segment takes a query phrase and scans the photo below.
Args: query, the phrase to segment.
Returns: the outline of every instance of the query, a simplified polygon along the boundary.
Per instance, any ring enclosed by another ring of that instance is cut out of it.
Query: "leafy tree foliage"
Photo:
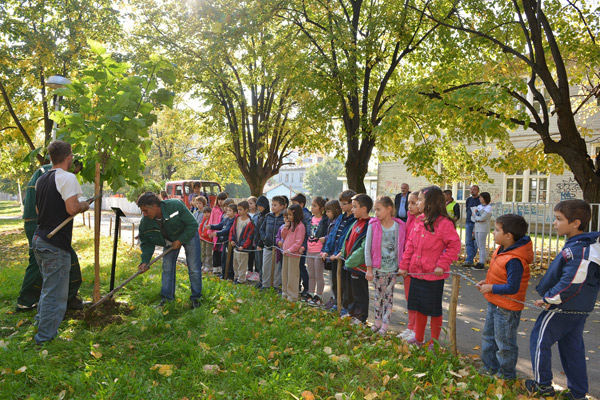
[[[440,161],[440,147],[447,156],[442,159],[444,166],[451,168],[466,150],[465,146],[450,146],[455,141],[482,146],[494,140],[501,156],[489,159],[484,151],[480,151],[482,164],[489,164],[500,170],[514,170],[528,168],[560,173],[566,163],[580,185],[587,201],[600,202],[600,179],[587,161],[585,118],[598,111],[593,101],[600,92],[600,47],[597,42],[600,32],[597,4],[594,9],[592,3],[552,0],[542,2],[529,0],[498,3],[491,7],[489,3],[469,0],[452,2],[430,2],[420,9],[423,15],[452,33],[451,40],[442,47],[442,63],[430,64],[428,77],[405,91],[422,94],[419,99],[404,97],[406,107],[397,120],[415,120],[417,129],[413,129],[413,145],[406,150],[422,171]],[[534,132],[540,139],[518,150],[509,139],[509,129],[525,133],[524,128]]]
[[[306,76],[317,91],[323,107],[329,115],[340,119],[345,135],[347,155],[345,165],[349,188],[365,193],[364,179],[372,153],[378,139],[378,128],[395,106],[393,85],[401,65],[407,62],[408,56],[416,50],[433,34],[439,23],[433,23],[412,8],[416,2],[410,0],[405,2],[348,0],[311,2],[304,0],[292,0],[282,7],[281,16],[297,26],[306,41],[307,66],[315,72]]]
[[[102,45],[97,42],[90,41],[91,50],[95,56],[93,64],[81,72],[81,77],[75,80],[66,88],[57,90],[58,93],[73,101],[72,112],[54,112],[53,117],[61,127],[57,134],[72,143],[74,152],[85,155],[81,174],[87,181],[93,181],[95,174],[95,162],[99,162],[101,169],[101,182],[107,182],[113,191],[128,184],[135,185],[142,183],[141,173],[145,167],[146,155],[150,147],[148,128],[157,120],[153,110],[161,104],[172,105],[173,97],[172,93],[159,86],[161,82],[171,85],[174,81],[174,75],[170,63],[157,56],[153,56],[134,71],[132,65],[115,61]]]
[[[322,162],[308,168],[304,176],[303,186],[307,189],[311,197],[319,196],[331,198],[337,198],[338,194],[342,191],[343,183],[336,178],[343,173],[344,167],[342,163],[338,160],[333,158],[329,158]]]
[[[277,174],[289,152],[304,142],[311,130],[302,108],[302,102],[311,96],[302,87],[302,75],[299,66],[303,61],[297,51],[295,35],[288,25],[276,22],[259,3],[242,4],[229,0],[185,4],[174,0],[159,8],[156,3],[145,1],[139,4],[145,17],[138,30],[139,36],[166,49],[180,67],[190,86],[203,101],[210,117],[206,124],[204,139],[210,141],[210,152],[221,157],[227,152],[233,154],[238,167],[254,194],[259,196],[268,179]]]
[[[116,43],[120,32],[119,13],[113,6],[114,0],[44,1],[35,0],[31,1],[4,0],[0,4],[0,103],[0,148],[8,143],[16,143],[23,148],[11,154],[3,153],[14,163],[21,163],[24,151],[32,152],[40,165],[46,162],[44,153],[51,136],[53,122],[50,118],[53,106],[51,93],[47,91],[46,80],[50,75],[61,74],[67,77],[72,77],[80,67],[87,53],[86,42],[88,38]]]

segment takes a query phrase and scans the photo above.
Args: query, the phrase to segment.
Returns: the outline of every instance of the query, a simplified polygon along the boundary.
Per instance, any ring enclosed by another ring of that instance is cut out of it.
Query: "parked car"
[[[201,185],[201,192],[207,195],[209,199],[209,205],[213,207],[216,201],[216,197],[222,190],[220,184],[212,181],[190,180],[181,180],[177,181],[170,181],[166,183],[165,190],[170,199],[181,199],[189,209],[190,206],[189,199],[191,193],[193,193],[193,186],[195,182],[199,182]]]

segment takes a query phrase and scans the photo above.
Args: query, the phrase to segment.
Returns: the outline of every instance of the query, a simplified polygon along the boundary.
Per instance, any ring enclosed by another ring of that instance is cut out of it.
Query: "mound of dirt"
[[[90,327],[101,327],[110,324],[120,324],[124,322],[123,316],[130,314],[131,310],[128,304],[117,302],[113,299],[109,299],[93,309],[85,309],[81,311],[77,311],[71,315],[71,318],[85,321]]]

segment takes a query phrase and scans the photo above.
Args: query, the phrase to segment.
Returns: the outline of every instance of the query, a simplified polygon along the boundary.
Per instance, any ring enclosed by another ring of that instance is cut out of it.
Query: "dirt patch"
[[[124,322],[123,316],[131,314],[130,306],[126,303],[121,303],[117,302],[113,299],[109,299],[93,309],[86,309],[69,314],[71,318],[85,321],[90,327],[101,327],[110,324],[120,324]]]

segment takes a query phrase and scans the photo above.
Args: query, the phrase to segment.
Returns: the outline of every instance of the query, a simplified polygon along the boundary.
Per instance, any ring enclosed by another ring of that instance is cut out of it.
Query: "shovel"
[[[66,225],[75,217],[75,215],[71,215],[52,231],[46,237],[51,238]],[[86,200],[85,201],[89,204],[90,204],[100,196],[98,195],[95,196]]]
[[[103,303],[115,293],[139,275],[147,271],[144,271],[139,270],[122,283],[122,284],[115,288],[97,302],[89,307],[88,310],[92,309]],[[148,268],[157,261],[161,259],[168,253],[173,249],[168,247],[163,253],[156,257],[147,264],[147,268]]]

